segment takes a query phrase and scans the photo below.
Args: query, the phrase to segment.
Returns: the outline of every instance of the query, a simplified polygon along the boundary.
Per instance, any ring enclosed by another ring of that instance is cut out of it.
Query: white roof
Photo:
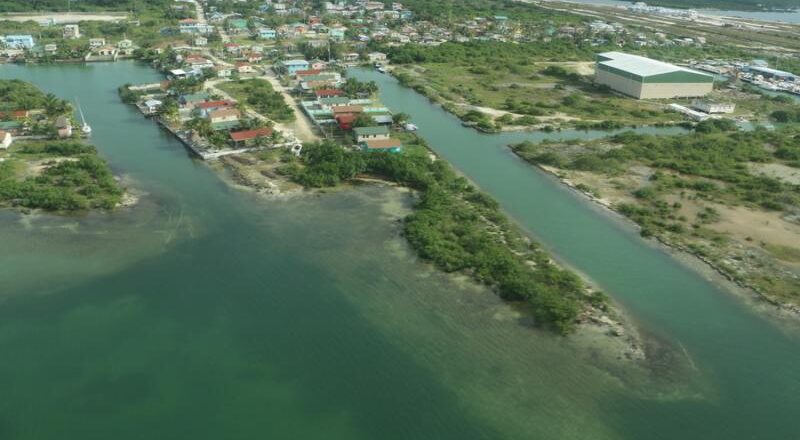
[[[610,58],[609,60],[598,62],[609,67],[625,71],[643,77],[681,71],[706,76],[713,76],[701,72],[648,58],[641,56],[618,52],[608,52],[599,54],[601,57]]]
[[[288,60],[283,62],[284,65],[306,65],[309,63],[305,60]]]

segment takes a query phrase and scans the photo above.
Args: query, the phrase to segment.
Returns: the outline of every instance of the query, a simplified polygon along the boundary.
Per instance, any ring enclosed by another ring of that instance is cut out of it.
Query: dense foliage
[[[581,281],[577,276],[554,265],[543,251],[527,242],[508,221],[492,198],[479,191],[443,161],[432,161],[424,149],[397,154],[380,152],[368,153],[348,151],[333,143],[306,145],[303,155],[304,166],[295,166],[288,170],[295,180],[305,185],[315,187],[332,186],[361,174],[376,175],[420,191],[420,200],[414,211],[404,222],[404,231],[408,240],[421,256],[447,272],[467,272],[477,280],[495,288],[504,299],[527,302],[538,323],[550,326],[564,333],[571,331],[583,302],[598,300],[602,303],[602,293],[586,295]]]
[[[516,66],[525,65],[538,60],[561,61],[593,60],[596,48],[588,44],[577,44],[571,41],[559,40],[554,40],[547,43],[514,44],[503,42],[494,42],[474,41],[463,43],[447,42],[437,46],[407,45],[392,47],[388,49],[388,55],[393,64],[442,63],[475,66],[479,68],[491,69],[512,69]]]
[[[120,202],[123,192],[115,180],[107,164],[97,156],[96,151],[92,146],[70,141],[45,141],[47,142],[26,143],[15,148],[13,158],[0,163],[0,204],[57,211],[73,211],[93,208],[112,209]],[[22,177],[18,171],[27,161],[44,158],[44,169],[37,175]]]
[[[496,15],[504,15],[514,19],[542,21],[547,20],[557,23],[571,23],[581,19],[578,17],[536,7],[532,5],[510,0],[408,0],[401,3],[414,12],[417,18],[437,22],[445,22],[466,17],[490,17]]]
[[[20,80],[0,80],[0,112],[5,112],[17,110],[23,110],[44,109],[49,116],[57,116],[68,112],[72,109],[67,102],[58,98],[52,94],[46,94],[30,83]],[[0,114],[0,119],[5,119],[8,113]]]
[[[104,10],[123,11],[129,11],[136,7],[150,6],[157,7],[164,7],[171,2],[168,0],[74,0],[69,5],[72,11],[100,11]],[[67,11],[67,0],[0,0],[0,11],[7,12],[50,11]]]
[[[293,110],[285,101],[283,95],[279,92],[275,91],[269,81],[261,79],[245,79],[236,81],[223,83],[217,87],[231,94],[237,101],[245,103],[252,107],[259,113],[268,117],[273,120],[281,122],[293,121],[295,117]]]

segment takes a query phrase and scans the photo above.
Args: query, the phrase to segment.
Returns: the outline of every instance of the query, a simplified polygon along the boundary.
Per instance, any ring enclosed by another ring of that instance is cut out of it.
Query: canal
[[[605,363],[577,342],[521,326],[514,311],[486,291],[459,278],[444,276],[418,261],[399,236],[397,224],[413,201],[405,192],[371,186],[311,196],[271,200],[233,188],[203,164],[190,158],[180,144],[118,99],[115,88],[125,83],[151,82],[160,78],[146,66],[124,63],[53,66],[0,66],[0,78],[22,78],[69,100],[79,99],[94,130],[92,141],[142,200],[133,208],[70,218],[0,211],[0,391],[0,439],[279,438],[328,439],[527,439],[531,438],[618,439],[700,439],[791,438],[800,428],[795,412],[800,402],[800,340],[793,330],[782,329],[659,250],[644,243],[636,234],[516,159],[504,145],[541,134],[482,135],[461,127],[457,120],[388,77],[364,71],[357,75],[380,82],[385,105],[409,113],[433,148],[493,196],[526,230],[620,301],[654,338],[680,348],[692,360],[693,371],[675,370],[666,353],[645,371]]]

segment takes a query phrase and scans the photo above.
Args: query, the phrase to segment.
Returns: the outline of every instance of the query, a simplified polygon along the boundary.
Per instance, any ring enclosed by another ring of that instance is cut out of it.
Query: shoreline
[[[723,281],[728,286],[720,286],[736,296],[742,296],[746,293],[747,298],[774,307],[776,313],[800,320],[800,306],[794,304],[781,302],[747,283],[734,278],[709,259],[698,254],[683,246],[671,242],[657,235],[653,235],[651,240],[644,240],[668,253],[674,259],[702,276],[709,276],[708,271],[704,271],[689,262],[700,262],[719,279],[711,281]],[[508,149],[518,158],[556,181],[596,207],[600,208],[605,214],[612,215],[615,220],[637,231],[641,230],[640,226],[613,208],[611,204],[580,188],[570,180],[559,175],[555,169],[536,163],[526,161],[510,148]]]
[[[606,362],[619,362],[647,369],[650,358],[646,350],[654,343],[643,336],[643,332],[627,310],[616,300],[609,298],[606,311],[592,306],[585,307],[576,320],[574,332],[564,337],[586,350],[598,351],[591,341],[604,341],[598,355],[605,357]],[[252,179],[252,173],[258,166],[258,160],[236,161],[241,154],[207,162],[208,166],[233,188],[252,193],[270,200],[284,201],[297,197],[317,195],[342,191],[349,191],[361,185],[374,185],[404,192],[413,192],[413,190],[401,184],[372,175],[362,175],[332,188],[310,189],[292,183],[288,178],[277,175],[266,176],[260,173],[256,179]],[[559,258],[548,251],[551,261],[558,266],[574,273],[586,284],[585,293],[597,291],[595,282],[581,272],[562,262]],[[422,258],[403,235],[402,231],[398,231],[399,236],[412,250],[419,261],[436,271],[449,276],[458,277],[467,277],[470,283],[482,284],[472,279],[468,273],[448,273],[441,270],[433,263]],[[519,321],[530,320],[530,314],[526,311],[524,302],[503,300],[506,305],[519,313]],[[511,223],[511,227],[517,229],[528,241],[531,234],[519,226],[511,217],[507,217]],[[277,189],[288,184],[291,189],[285,190]],[[534,326],[535,331],[549,331]],[[492,286],[484,285],[496,295]]]

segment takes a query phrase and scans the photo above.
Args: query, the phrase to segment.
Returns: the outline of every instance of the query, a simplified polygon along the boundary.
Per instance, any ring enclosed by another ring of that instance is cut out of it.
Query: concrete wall
[[[595,82],[598,84],[606,85],[616,91],[635,98],[639,99],[641,94],[642,84],[638,81],[626,78],[601,69],[596,69]]]
[[[698,97],[705,96],[713,90],[713,83],[645,83],[642,88],[640,99],[656,99],[686,97]]]
[[[604,84],[616,91],[638,99],[661,99],[683,97],[699,97],[704,96],[712,91],[714,83],[641,83],[635,80],[626,78],[604,70],[596,69],[595,82],[598,84]]]

